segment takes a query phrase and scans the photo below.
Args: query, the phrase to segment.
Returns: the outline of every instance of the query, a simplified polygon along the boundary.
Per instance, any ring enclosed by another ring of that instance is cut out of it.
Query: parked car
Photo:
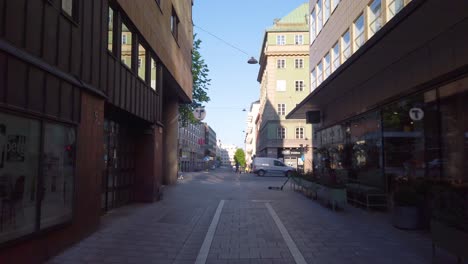
[[[285,165],[283,162],[278,159],[274,158],[261,157],[257,157],[253,160],[252,164],[252,168],[253,172],[259,176],[264,176],[265,174],[274,175],[279,175],[290,176],[296,169],[293,167]]]

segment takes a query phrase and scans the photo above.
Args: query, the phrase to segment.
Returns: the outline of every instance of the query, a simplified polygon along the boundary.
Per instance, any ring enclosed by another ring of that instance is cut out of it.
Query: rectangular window
[[[360,48],[364,43],[365,42],[364,25],[364,16],[362,13],[355,21],[353,24],[354,36],[354,52]]]
[[[132,62],[132,38],[131,40],[132,33],[126,25],[122,21],[122,36],[121,55],[121,59],[124,64],[130,68],[131,68]]]
[[[177,41],[178,39],[178,28],[180,21],[176,12],[173,6],[172,10],[171,19],[171,30],[172,34]]]
[[[402,10],[404,6],[404,0],[392,0],[388,2],[388,6],[387,11],[388,9],[387,16],[387,21],[388,21],[393,18],[396,14]]]
[[[316,71],[314,68],[311,72],[311,91],[317,87]]]
[[[316,37],[316,16],[315,9],[313,9],[310,16],[310,43],[313,43]]]
[[[147,79],[146,78],[146,50],[140,43],[139,47],[138,62],[138,76],[143,80]]]
[[[277,80],[276,90],[279,91],[286,91],[286,80]]]
[[[114,17],[114,13],[113,9],[109,7],[108,28],[108,50],[111,52],[113,52],[114,49],[113,44],[113,39]]]
[[[279,45],[283,45],[287,44],[285,42],[285,36],[283,35],[277,35],[276,38],[276,44]]]
[[[350,33],[348,29],[342,36],[341,39],[341,46],[343,57],[343,62],[345,61],[351,56],[352,52],[350,38]]]
[[[283,116],[285,115],[286,111],[286,109],[285,104],[277,104],[277,111],[278,115]]]
[[[304,66],[304,60],[302,59],[295,59],[295,67],[296,69],[303,68]]]
[[[295,136],[295,138],[298,139],[304,139],[304,128],[302,127],[297,127],[295,133],[296,131]]]
[[[324,58],[323,61],[324,59],[324,79],[326,79],[331,73],[331,62],[330,53],[327,53]]]
[[[303,35],[295,35],[295,45],[303,45]]]
[[[301,91],[301,93],[304,89],[304,81],[302,80],[298,80],[300,81],[295,81],[295,90],[297,91]]]
[[[286,128],[282,127],[278,127],[277,130],[277,139],[285,139],[286,137]]]
[[[323,24],[323,15],[322,0],[318,0],[316,5],[317,15],[317,35],[319,34],[322,28]]]
[[[382,26],[381,4],[381,0],[374,0],[369,6],[369,13],[368,11],[369,19],[369,38],[375,34]]]
[[[324,19],[323,17],[324,24],[327,22],[330,16],[331,10],[331,5],[330,1],[332,0],[323,0],[324,6]]]
[[[317,85],[319,86],[323,81],[323,65],[321,61],[317,66]]]
[[[340,46],[338,41],[333,47],[332,50],[332,61],[333,59],[332,68],[332,72],[336,70],[340,65]]]
[[[0,193],[2,210],[1,215],[0,243],[34,233],[36,229],[36,223],[40,224],[40,229],[63,223],[72,219],[72,208],[73,200],[75,160],[75,129],[70,127],[12,115],[0,113]],[[36,209],[40,210],[40,220],[39,218]],[[41,153],[41,144],[44,148]]]
[[[157,64],[156,60],[152,58],[151,61],[151,72],[150,81],[150,85],[153,90],[156,90],[157,88],[157,82],[156,84],[157,76]]]
[[[277,67],[278,69],[282,69],[285,68],[285,59],[278,59],[277,62]]]

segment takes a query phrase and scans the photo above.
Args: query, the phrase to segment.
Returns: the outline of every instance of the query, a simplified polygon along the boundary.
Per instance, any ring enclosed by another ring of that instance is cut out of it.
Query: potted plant
[[[418,206],[420,199],[414,186],[408,184],[404,185],[400,185],[394,194],[393,199],[394,200],[393,217],[392,221],[394,226],[401,229],[415,229],[419,228],[420,224],[420,214]]]
[[[433,254],[434,256],[436,247],[442,248],[454,255],[458,257],[458,262],[462,264],[462,259],[468,259],[468,186],[458,186],[449,184],[435,187],[433,190],[433,203],[431,223],[431,235],[433,243]]]

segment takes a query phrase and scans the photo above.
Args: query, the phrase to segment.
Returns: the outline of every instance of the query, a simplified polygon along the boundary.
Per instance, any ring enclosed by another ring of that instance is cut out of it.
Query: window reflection
[[[151,61],[151,88],[154,90],[158,89],[157,88],[157,69],[158,67],[157,62],[156,60],[152,58]]]
[[[141,79],[145,80],[146,72],[146,50],[140,43],[139,47],[138,62],[138,75]]]
[[[113,52],[113,30],[114,16],[114,12],[112,8],[109,8],[108,26],[108,50],[111,52]]]
[[[122,23],[122,35],[121,56],[121,60],[124,64],[130,68],[131,68],[132,60],[132,33],[125,24],[126,23]]]

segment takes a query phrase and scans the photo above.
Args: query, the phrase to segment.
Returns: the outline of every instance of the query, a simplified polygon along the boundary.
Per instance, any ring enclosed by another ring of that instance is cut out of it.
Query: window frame
[[[364,14],[365,13],[361,13],[354,21],[352,25],[353,31],[353,37],[352,44],[354,52],[356,52],[359,48],[363,46],[366,41],[365,34],[366,20]],[[361,20],[362,18],[362,29],[358,28],[358,21]]]
[[[172,8],[170,19],[170,26],[171,32],[176,42],[178,41],[178,37],[180,20],[178,15],[173,5]]]
[[[324,76],[324,80],[328,78],[330,76],[331,72],[331,57],[330,52],[327,52],[323,58]],[[327,59],[328,57],[328,61],[327,63]]]
[[[353,52],[352,46],[351,33],[349,28],[341,35],[340,39],[341,43],[341,52],[340,52],[342,56],[342,64],[348,59],[352,56]],[[347,46],[344,46],[346,42],[345,43],[344,36],[347,35],[348,35],[348,41]]]
[[[284,103],[278,103],[277,106],[277,112],[278,116],[285,116],[286,114],[286,104]]]
[[[277,59],[277,69],[285,69],[286,67],[286,60],[284,59]]]
[[[280,127],[277,127],[277,139],[286,139],[286,127],[282,126],[278,126]]]
[[[294,37],[294,41],[295,45],[303,45],[304,43],[304,38],[303,34],[296,34]]]
[[[313,89],[317,88],[317,76],[315,66],[314,69],[313,68],[310,74],[311,78],[310,77],[311,83],[311,91],[312,93]]]
[[[310,28],[309,26],[310,34],[310,43],[313,43],[315,40],[317,36],[316,23],[317,25],[316,16],[316,10],[314,6],[310,14]]]
[[[368,13],[368,32],[369,38],[379,31],[382,28],[383,24],[382,4],[382,0],[373,0],[367,5],[368,10],[367,15]],[[377,15],[373,12],[372,5],[374,5],[377,1],[378,3],[379,9],[378,7]],[[373,25],[378,25],[374,28]],[[372,21],[371,19],[372,16]]]
[[[282,46],[286,45],[286,36],[284,35],[276,35],[276,45]]]
[[[331,52],[332,68],[331,72],[333,72],[341,66],[341,56],[340,44],[338,40],[332,47]],[[336,49],[337,47],[338,51],[336,53]]]
[[[305,133],[304,127],[296,127],[295,130],[295,139],[302,139],[306,138],[304,136],[304,131]]]
[[[303,69],[304,67],[304,59],[302,58],[295,58],[295,69]]]
[[[295,91],[298,92],[303,92],[305,87],[304,80],[295,80]]]

